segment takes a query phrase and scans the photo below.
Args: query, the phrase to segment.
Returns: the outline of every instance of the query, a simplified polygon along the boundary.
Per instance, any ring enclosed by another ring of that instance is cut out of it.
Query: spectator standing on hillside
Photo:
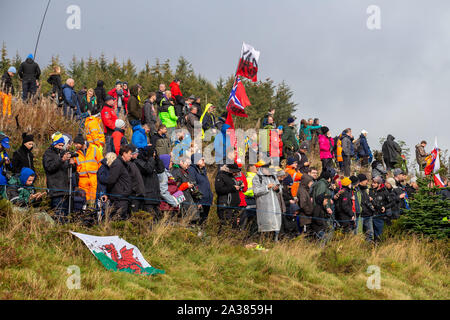
[[[176,128],[177,124],[178,117],[176,116],[172,97],[170,91],[166,91],[165,94],[166,97],[163,97],[160,103],[159,114],[160,119],[162,123],[166,126],[168,132],[167,133],[169,139],[172,139],[172,134]]]
[[[354,155],[353,138],[352,132],[350,128],[348,128],[343,131],[341,140],[342,142],[342,155],[343,159],[344,175],[346,177],[350,177],[350,171],[351,159]]]
[[[331,137],[331,134],[328,127],[322,127],[322,133],[318,135],[318,140],[320,152],[320,157],[322,164],[322,170],[326,170],[328,168],[332,167],[333,151],[332,153],[334,146],[334,141]]]
[[[425,150],[426,145],[427,147],[427,143],[424,139],[421,143],[415,146],[416,159],[419,166],[419,171],[423,171],[426,165],[426,160],[425,160],[429,155]]]
[[[197,184],[198,188],[202,195],[199,204],[201,207],[199,224],[203,224],[207,220],[209,213],[211,207],[213,202],[213,195],[211,190],[211,186],[207,175],[205,159],[201,155],[200,153],[196,153],[191,156],[191,163],[188,172],[191,178]]]
[[[40,67],[33,59],[33,55],[29,54],[24,62],[22,62],[19,68],[18,75],[22,82],[22,88],[23,92],[22,95],[22,99],[25,101],[32,97],[36,94],[37,88],[39,85],[39,80],[41,73]]]
[[[2,102],[3,106],[3,116],[11,116],[11,105],[12,97],[14,94],[14,88],[13,84],[12,79],[16,72],[16,71],[15,67],[10,67],[2,76],[0,84],[0,101]]]
[[[394,141],[396,139],[390,134],[389,133],[386,140],[383,144],[382,148],[384,163],[385,161],[387,171],[389,171],[394,168],[398,164],[400,156],[401,156],[401,148],[398,143]]]
[[[102,108],[104,105],[106,101],[106,91],[103,86],[104,86],[104,82],[101,80],[99,80],[98,79],[96,88],[94,90],[97,101],[97,104],[99,108]]]
[[[34,156],[32,152],[34,145],[34,138],[32,134],[22,133],[22,144],[20,148],[13,153],[12,162],[12,172],[15,174],[19,174],[24,166],[35,171],[34,162]]]
[[[142,109],[140,103],[139,97],[138,95],[140,91],[140,86],[137,84],[130,88],[130,97],[128,101],[128,111],[127,116],[131,126],[134,127],[141,124],[142,114]]]
[[[154,92],[150,92],[146,101],[145,99],[144,105],[142,111],[142,116],[141,120],[142,124],[146,124],[149,126],[150,130],[150,135],[154,135],[157,131],[159,121],[158,120],[157,110],[155,106],[156,97],[156,93]]]
[[[75,82],[72,78],[68,78],[66,82],[62,87],[63,97],[64,98],[63,115],[69,119],[73,119],[75,116],[79,116],[81,115],[79,103],[78,96],[74,90]]]
[[[108,137],[112,137],[111,136],[114,131],[116,127],[116,121],[118,118],[114,109],[115,105],[114,98],[109,95],[105,97],[105,104],[102,109],[101,113],[101,117],[103,124],[106,141],[108,144]]]
[[[299,146],[297,140],[295,136],[295,119],[291,117],[287,120],[288,125],[284,128],[283,132],[282,139],[284,150],[283,154],[284,154],[286,158],[292,157],[299,150]]]
[[[361,167],[367,168],[369,164],[369,159],[371,155],[371,153],[367,140],[367,136],[368,132],[366,130],[362,130],[359,139],[359,147],[357,151],[360,159]]]

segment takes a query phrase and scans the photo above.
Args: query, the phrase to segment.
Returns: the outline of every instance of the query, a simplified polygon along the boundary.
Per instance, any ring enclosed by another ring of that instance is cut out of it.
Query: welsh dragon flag
[[[117,236],[104,236],[106,237],[95,236],[77,233],[71,231],[71,233],[82,240],[93,254],[103,265],[106,269],[116,271],[147,275],[164,274],[165,270],[160,270],[153,267],[145,260],[138,248]]]

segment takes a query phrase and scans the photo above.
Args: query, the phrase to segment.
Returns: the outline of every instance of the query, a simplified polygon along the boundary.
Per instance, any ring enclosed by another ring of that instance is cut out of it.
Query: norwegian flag
[[[228,100],[226,108],[229,114],[231,115],[233,114],[240,117],[248,117],[244,110],[246,106],[251,105],[248,97],[245,91],[245,87],[238,76],[235,81]]]
[[[435,185],[442,188],[445,187],[445,186],[439,174],[440,164],[439,154],[439,150],[437,142],[437,136],[435,139],[435,147],[428,158],[427,165],[424,170],[426,176],[427,175],[433,174],[433,178]]]
[[[256,50],[250,45],[243,43],[239,62],[236,74],[236,76],[242,76],[247,78],[255,82],[257,81],[258,63],[260,52]]]

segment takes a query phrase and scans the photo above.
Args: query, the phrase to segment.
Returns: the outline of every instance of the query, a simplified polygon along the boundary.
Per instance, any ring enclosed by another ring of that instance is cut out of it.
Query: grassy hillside
[[[0,299],[449,299],[448,243],[443,241],[428,242],[424,239],[408,236],[387,239],[377,247],[371,247],[359,236],[346,237],[338,236],[325,247],[301,238],[291,241],[282,241],[276,244],[266,243],[267,252],[247,249],[239,235],[233,237],[230,233],[220,236],[215,235],[216,219],[210,219],[206,233],[199,237],[196,231],[183,225],[171,226],[162,222],[155,225],[143,214],[125,222],[108,223],[89,229],[76,225],[50,226],[29,213],[14,212],[2,201],[0,223]],[[70,230],[96,235],[118,235],[138,247],[152,266],[165,270],[167,274],[150,277],[107,271],[80,240],[69,234]],[[369,290],[365,284],[369,276],[366,272],[369,265],[377,265],[381,271],[381,290]],[[66,285],[68,277],[67,268],[72,265],[80,266],[81,273],[81,290],[69,290]]]
[[[40,220],[31,212],[14,212],[7,202],[0,201],[0,299],[449,299],[449,247],[447,241],[432,241],[414,236],[396,234],[395,227],[388,229],[384,241],[376,247],[367,244],[361,236],[344,236],[337,234],[334,240],[323,247],[306,239],[284,240],[276,244],[268,242],[262,243],[269,251],[256,251],[245,247],[252,240],[246,240],[245,235],[235,232],[227,232],[218,236],[215,209],[211,212],[205,232],[199,236],[198,231],[182,221],[175,224],[167,221],[155,223],[143,212],[126,222],[104,223],[89,229],[77,224],[51,226]],[[152,266],[165,270],[167,274],[150,277],[107,271],[80,240],[70,234],[69,230],[95,235],[118,235],[138,247]],[[14,111],[19,117],[21,128],[17,130],[15,122],[0,121],[0,129],[12,136],[14,148],[21,142],[20,135],[24,128],[29,129],[37,136],[36,165],[41,176],[38,182],[39,186],[45,186],[40,156],[48,145],[50,135],[57,130],[74,134],[75,127],[61,118],[53,107],[45,102],[36,108],[21,104],[15,106]],[[81,274],[81,290],[69,290],[65,284],[69,276],[66,269],[72,265],[80,266]],[[381,290],[371,290],[366,287],[368,276],[367,270],[370,265],[379,266],[381,273]]]

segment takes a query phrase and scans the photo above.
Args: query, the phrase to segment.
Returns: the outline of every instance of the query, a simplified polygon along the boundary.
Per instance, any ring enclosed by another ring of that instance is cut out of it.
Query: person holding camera
[[[215,190],[217,194],[217,213],[221,224],[221,228],[226,225],[230,225],[235,229],[237,226],[237,216],[236,212],[240,202],[239,192],[242,186],[237,182],[236,178],[241,172],[237,164],[233,163],[234,164],[226,164],[221,167],[215,179]]]
[[[159,202],[160,194],[159,180],[158,175],[164,172],[165,168],[154,146],[149,146],[140,150],[135,163],[140,172],[143,179],[145,189],[144,198],[142,206],[143,210],[147,212],[153,213],[155,217],[160,218]]]
[[[57,132],[52,137],[52,144],[45,152],[43,156],[43,166],[47,179],[48,194],[50,198],[50,206],[55,212],[57,221],[65,224],[69,209],[69,197],[71,174],[71,170],[76,170],[74,158],[75,154],[64,150],[64,139],[61,133]]]
[[[197,204],[201,198],[201,193],[199,194],[198,186],[194,180],[190,176],[187,170],[191,163],[190,159],[185,157],[181,157],[178,164],[173,164],[171,171],[171,173],[177,183],[178,188],[182,191],[186,200],[181,204],[187,214],[193,218],[192,220],[196,220],[200,219],[198,210],[201,205]]]
[[[199,224],[203,223],[207,220],[209,213],[213,200],[213,195],[211,189],[210,183],[207,174],[206,169],[206,165],[204,157],[200,153],[196,153],[191,156],[191,164],[188,170],[190,177],[194,180],[198,187],[198,188],[202,195],[199,204],[201,207],[200,217]]]
[[[374,239],[375,241],[379,241],[381,237],[383,231],[384,225],[385,220],[390,219],[388,218],[391,214],[391,206],[389,194],[384,184],[384,180],[380,175],[372,179],[372,188],[370,191],[370,196],[373,200],[374,207],[376,211],[373,217]]]

